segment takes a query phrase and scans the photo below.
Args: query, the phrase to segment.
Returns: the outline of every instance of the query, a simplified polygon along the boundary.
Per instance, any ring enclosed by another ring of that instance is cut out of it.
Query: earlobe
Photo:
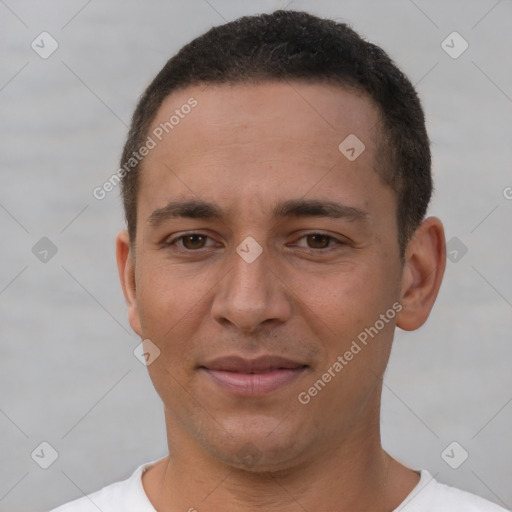
[[[405,330],[415,330],[425,323],[433,306],[441,285],[446,263],[446,255],[444,231],[441,221],[435,217],[430,217],[423,221],[407,245],[401,283],[400,300],[402,309],[397,316],[397,326]]]
[[[127,231],[121,231],[116,238],[116,254],[119,276],[124,296],[127,304],[129,321],[132,328],[140,337],[141,335],[140,317],[137,303],[136,286],[134,258],[132,252],[129,235]]]

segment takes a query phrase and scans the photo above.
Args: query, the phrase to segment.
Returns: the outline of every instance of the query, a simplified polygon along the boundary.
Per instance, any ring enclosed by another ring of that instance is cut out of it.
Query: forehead
[[[169,201],[172,195],[207,197],[211,199],[225,199],[234,191],[249,190],[261,197],[287,192],[292,196],[299,197],[320,183],[328,189],[343,183],[350,189],[351,182],[358,181],[358,186],[373,186],[379,181],[374,171],[379,121],[378,111],[367,96],[356,91],[329,84],[294,82],[270,82],[259,84],[244,84],[200,85],[173,92],[162,104],[150,128],[149,135],[157,144],[144,159],[140,182],[139,199],[143,198],[142,202],[163,203]],[[356,160],[349,159],[343,151],[352,147],[359,153],[364,148]]]
[[[248,143],[266,145],[271,140],[287,140],[305,143],[309,153],[314,149],[315,157],[322,153],[328,158],[337,158],[339,154],[338,144],[349,135],[355,134],[370,150],[377,131],[378,113],[371,100],[361,92],[331,84],[299,82],[266,82],[259,84],[232,84],[195,86],[174,92],[165,99],[158,111],[150,130],[163,138],[161,146],[182,150],[174,153],[175,157],[200,155],[202,148],[211,152],[213,146],[225,150],[225,146]],[[192,154],[186,155],[192,145],[194,149]],[[318,138],[325,142],[318,148]]]

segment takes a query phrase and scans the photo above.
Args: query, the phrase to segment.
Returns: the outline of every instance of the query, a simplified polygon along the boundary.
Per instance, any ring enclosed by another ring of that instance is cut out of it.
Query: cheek
[[[187,338],[185,334],[198,325],[198,318],[206,314],[204,310],[206,303],[205,291],[210,287],[205,285],[204,280],[192,279],[179,273],[173,267],[158,266],[146,264],[138,277],[137,290],[137,300],[143,336],[152,340],[160,346],[175,351],[187,345]]]
[[[300,314],[307,317],[308,329],[316,335],[324,350],[322,360],[316,369],[304,391],[316,392],[318,380],[328,371],[329,384],[318,395],[318,399],[312,400],[312,408],[318,408],[318,415],[330,411],[335,415],[337,411],[357,411],[373,393],[385,370],[390,352],[395,324],[396,310],[392,308],[395,302],[390,269],[386,272],[375,265],[364,267],[352,268],[350,272],[337,274],[323,281],[310,281],[308,294],[309,300]],[[297,288],[302,287],[308,279],[297,282]]]
[[[389,270],[385,270],[371,263],[363,265],[353,265],[321,277],[317,276],[297,275],[294,279],[294,289],[300,302],[304,303],[307,309],[334,334],[346,338],[355,335],[360,330],[375,322],[392,304],[394,294],[390,292],[393,288]]]

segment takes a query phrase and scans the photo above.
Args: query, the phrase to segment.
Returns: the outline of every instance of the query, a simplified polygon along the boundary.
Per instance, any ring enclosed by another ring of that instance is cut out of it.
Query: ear
[[[397,316],[397,326],[408,331],[418,329],[427,320],[436,298],[442,281],[446,263],[446,254],[444,230],[441,221],[435,217],[430,217],[423,221],[416,231],[406,247],[400,294],[400,301],[402,309]]]
[[[123,292],[128,308],[128,315],[130,324],[133,330],[141,337],[141,326],[139,313],[136,296],[135,263],[135,259],[131,247],[129,235],[127,231],[121,231],[116,238],[116,254],[119,276]]]

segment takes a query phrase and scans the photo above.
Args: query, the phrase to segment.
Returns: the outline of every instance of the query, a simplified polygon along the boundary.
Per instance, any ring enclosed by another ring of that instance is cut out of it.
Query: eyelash
[[[207,250],[212,247],[201,247],[197,249],[188,249],[184,247],[179,247],[177,243],[188,237],[195,236],[200,236],[211,240],[211,237],[199,232],[189,232],[164,242],[164,247],[176,247],[178,251],[192,253]],[[326,252],[336,245],[341,246],[347,244],[334,236],[319,232],[310,232],[301,236],[298,240],[301,240],[309,236],[316,236],[314,235],[325,237],[329,240],[329,245],[324,248],[318,248],[304,247],[302,248],[317,253],[322,252]]]

